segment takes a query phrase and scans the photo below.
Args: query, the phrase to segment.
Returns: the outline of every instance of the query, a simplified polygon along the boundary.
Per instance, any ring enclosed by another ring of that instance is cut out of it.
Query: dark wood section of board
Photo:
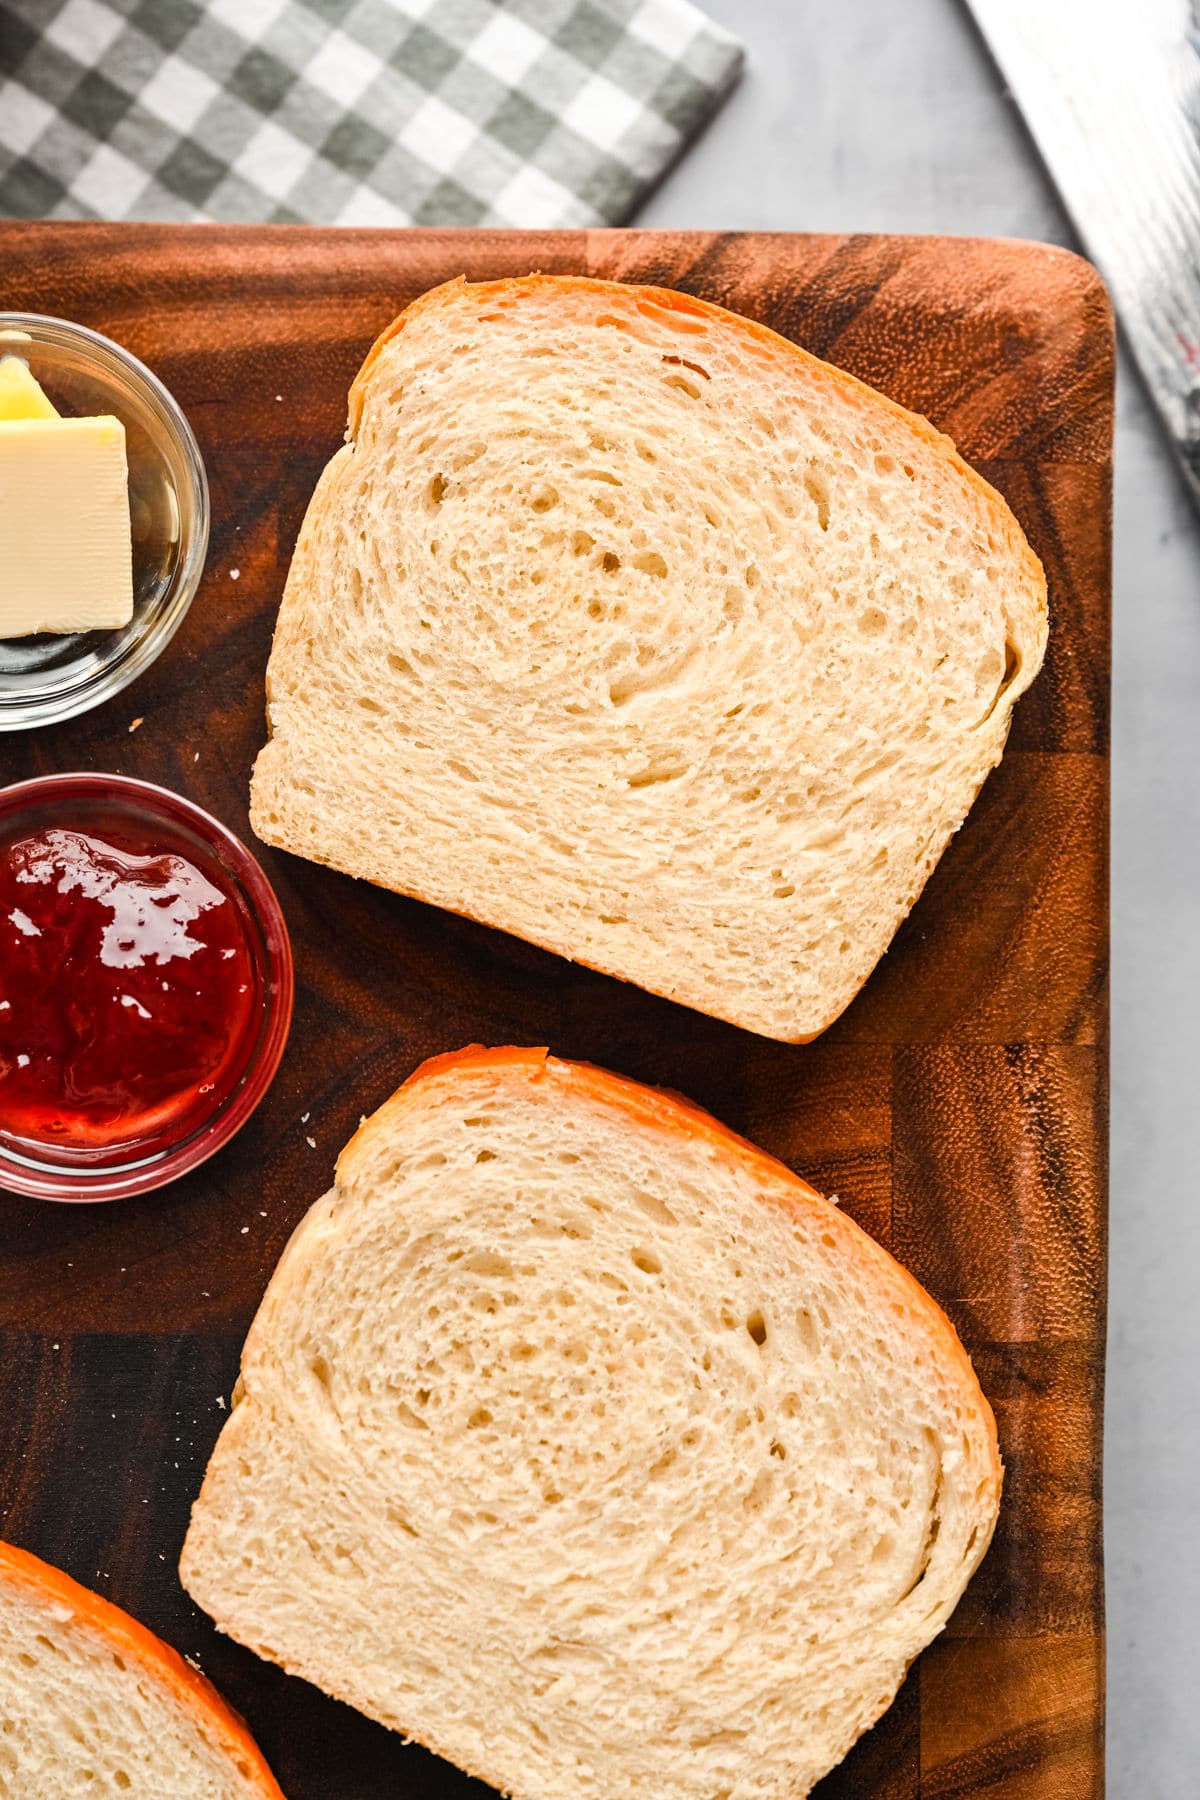
[[[213,532],[206,578],[183,628],[157,665],[119,699],[69,724],[0,742],[4,778],[77,768],[122,770],[185,792],[247,837],[247,774],[263,738],[263,674],[288,557],[315,478],[344,433],[347,387],[367,347],[400,307],[433,283],[542,269],[650,281],[681,288],[752,315],[930,417],[1010,500],[1049,574],[1052,629],[1047,666],[1018,709],[1009,749],[883,963],[837,1026],[809,1047],[759,1040],[473,924],[260,847],[294,935],[298,983],[295,1025],[278,1079],[252,1124],[214,1161],[168,1191],[106,1208],[58,1207],[0,1196],[0,1531],[126,1606],[200,1663],[250,1721],[290,1800],[482,1796],[481,1786],[218,1637],[181,1591],[174,1571],[186,1519],[234,1377],[242,1335],[289,1231],[330,1181],[335,1154],[357,1124],[427,1055],[472,1041],[540,1043],[685,1092],[821,1186],[913,1270],[954,1319],[996,1411],[1008,1476],[997,1539],[947,1630],[913,1670],[895,1706],[820,1789],[822,1800],[1092,1800],[1102,1792],[1103,1656],[1100,1486],[1104,1324],[1111,317],[1095,272],[1068,253],[1021,243],[908,238],[624,233],[353,232],[85,225],[0,226],[0,306],[79,319],[124,342],[164,379],[193,421],[212,478]]]

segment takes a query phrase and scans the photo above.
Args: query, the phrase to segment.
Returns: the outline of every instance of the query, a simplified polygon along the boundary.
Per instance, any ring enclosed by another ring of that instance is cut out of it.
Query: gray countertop
[[[1184,1800],[1200,1791],[1200,1537],[1197,1532],[1200,1416],[1200,1207],[1196,1202],[1196,1023],[1200,981],[1200,645],[1200,530],[1136,377],[1123,355],[1118,390],[1114,612],[1112,1189],[1106,1489],[1109,1644],[1109,1789],[1115,1800]],[[710,14],[740,34],[749,48],[747,75],[721,114],[642,212],[639,224],[674,227],[973,233],[1025,237],[1078,246],[1056,197],[961,0],[706,0]]]

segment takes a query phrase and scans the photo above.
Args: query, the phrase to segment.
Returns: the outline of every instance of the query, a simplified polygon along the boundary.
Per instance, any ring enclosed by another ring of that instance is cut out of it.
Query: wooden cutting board
[[[1109,572],[1113,327],[1099,278],[1074,256],[1029,244],[945,239],[653,233],[536,234],[11,224],[0,227],[0,306],[63,315],[108,332],[145,360],[176,394],[196,429],[212,480],[213,530],[207,577],[180,633],[156,666],[117,700],[66,725],[0,741],[3,777],[94,767],[132,773],[186,793],[247,837],[247,774],[263,738],[263,674],[287,560],[314,480],[344,432],[346,388],[372,338],[416,293],[448,277],[571,270],[674,285],[756,317],[930,417],[1008,498],[1048,569],[1052,628],[1047,666],[1018,709],[1008,751],[883,964],[839,1023],[811,1047],[790,1047],[752,1037],[468,922],[266,849],[259,852],[291,924],[299,982],[292,1038],[270,1096],[234,1145],[173,1189],[107,1207],[65,1207],[0,1196],[0,1531],[118,1601],[199,1662],[250,1721],[290,1800],[461,1799],[487,1790],[217,1636],[179,1588],[175,1561],[253,1310],[294,1223],[329,1183],[337,1149],[422,1058],[472,1041],[538,1043],[686,1093],[810,1178],[898,1256],[951,1314],[996,1411],[1008,1471],[1003,1516],[989,1555],[945,1633],[918,1663],[891,1711],[820,1790],[822,1800],[898,1800],[987,1794],[989,1800],[1090,1800],[1102,1792],[1101,1422],[1104,1333]]]

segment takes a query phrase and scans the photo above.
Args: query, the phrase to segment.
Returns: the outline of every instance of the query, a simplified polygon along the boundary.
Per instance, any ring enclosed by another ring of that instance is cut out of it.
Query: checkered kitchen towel
[[[0,0],[0,216],[566,227],[619,222],[627,218],[729,90],[741,67],[741,47],[686,0],[206,0]]]

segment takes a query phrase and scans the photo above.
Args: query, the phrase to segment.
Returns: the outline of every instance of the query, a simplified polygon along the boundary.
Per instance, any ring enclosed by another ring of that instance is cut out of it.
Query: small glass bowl
[[[71,634],[44,634],[0,640],[0,730],[16,730],[65,720],[114,696],[155,660],[179,626],[199,585],[207,551],[209,520],[208,487],[199,448],[181,409],[157,378],[124,348],[88,328],[56,318],[0,312],[0,354],[22,358],[63,415],[113,414],[125,425],[132,529],[134,608],[132,622],[118,629]]]
[[[232,1085],[214,1095],[213,1110],[175,1139],[157,1137],[152,1146],[133,1137],[99,1148],[44,1144],[0,1130],[0,1188],[42,1199],[71,1202],[108,1201],[150,1191],[182,1176],[209,1158],[241,1128],[263,1098],[279,1064],[289,1031],[293,1000],[293,965],[289,936],[279,904],[259,864],[239,839],[197,805],[157,785],[110,774],[77,773],[38,778],[0,789],[0,841],[53,826],[96,831],[124,823],[166,850],[181,853],[203,870],[216,871],[240,906],[259,994],[258,1024]]]

